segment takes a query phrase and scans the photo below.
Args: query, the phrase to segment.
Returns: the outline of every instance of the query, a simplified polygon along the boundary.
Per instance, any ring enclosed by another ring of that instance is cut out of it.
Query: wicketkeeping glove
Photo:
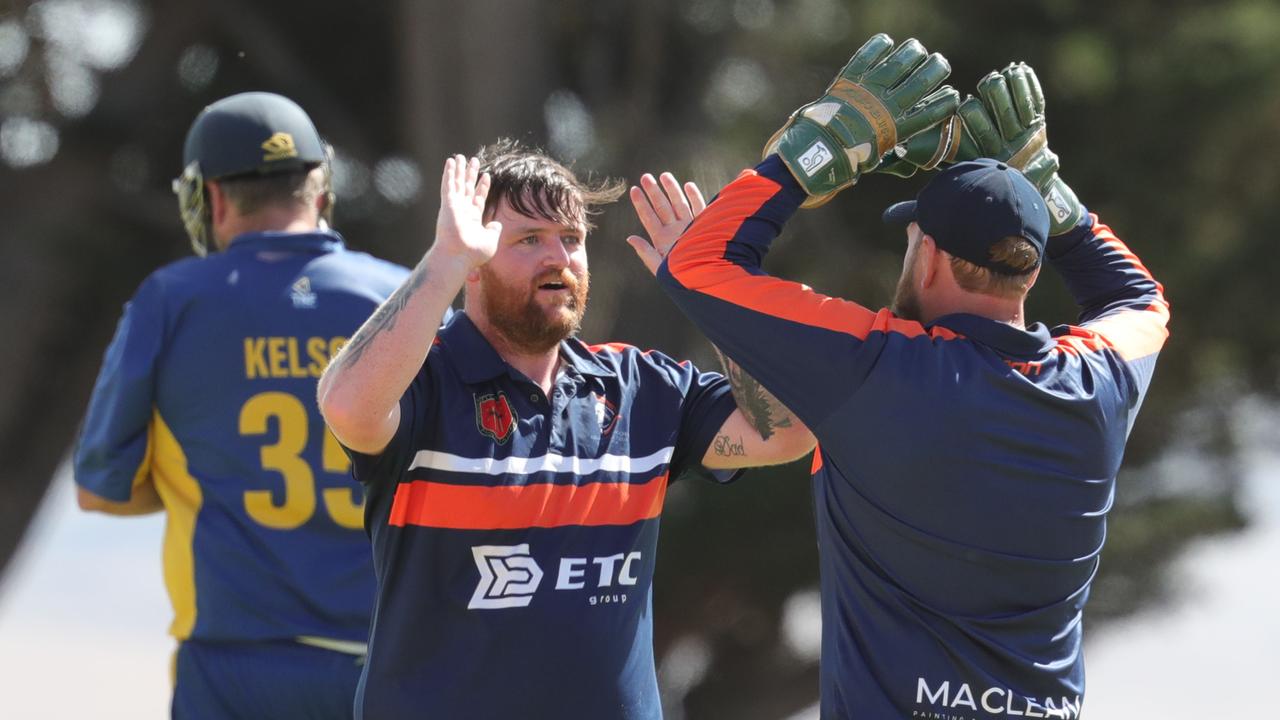
[[[1059,235],[1073,228],[1084,217],[1084,209],[1073,191],[1058,175],[1059,166],[1058,157],[1048,147],[1044,96],[1034,71],[1023,62],[1007,66],[1003,71],[990,73],[978,83],[978,97],[965,100],[957,111],[968,133],[977,145],[981,155],[1003,161],[1022,171],[1043,195],[1050,217],[1050,236]]]
[[[981,156],[977,145],[967,131],[959,115],[952,115],[941,122],[918,133],[895,146],[892,153],[885,157],[875,172],[906,178],[913,176],[919,170],[932,170],[940,165],[975,159]],[[940,92],[951,88],[944,87]]]
[[[894,48],[892,39],[884,33],[873,36],[857,51],[820,98],[796,110],[780,130],[766,144],[763,157],[776,152],[809,196],[801,207],[815,207],[828,201],[839,191],[855,183],[861,175],[877,168],[882,158],[900,142],[951,117],[959,103],[959,95],[952,87],[938,88],[951,71],[948,62],[938,53],[929,54],[919,42],[911,38]]]

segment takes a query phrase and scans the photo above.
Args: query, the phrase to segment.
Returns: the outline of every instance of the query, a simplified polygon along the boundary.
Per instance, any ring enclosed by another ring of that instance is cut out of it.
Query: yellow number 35
[[[301,456],[307,444],[309,419],[305,407],[297,397],[283,392],[265,392],[253,396],[242,406],[239,418],[239,432],[242,436],[267,434],[269,418],[276,418],[279,436],[277,442],[260,448],[261,466],[266,470],[278,472],[284,477],[284,492],[277,504],[271,490],[247,490],[244,494],[244,505],[249,517],[267,527],[286,530],[300,527],[314,515],[317,502],[316,485],[313,470]],[[348,487],[325,488],[321,494],[327,513],[338,526],[357,530],[363,527],[363,501],[356,502],[358,490]],[[328,473],[346,473],[350,462],[333,436],[326,428],[323,435],[322,458],[323,470]]]

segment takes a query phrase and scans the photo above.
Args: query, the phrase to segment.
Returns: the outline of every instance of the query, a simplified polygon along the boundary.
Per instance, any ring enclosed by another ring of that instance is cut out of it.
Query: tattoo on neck
[[[394,327],[402,310],[406,307],[411,296],[422,285],[426,274],[424,269],[420,264],[399,288],[381,305],[374,312],[345,346],[337,361],[346,364],[354,363],[362,356],[374,338]]]
[[[724,368],[738,406],[747,420],[759,433],[763,440],[768,440],[777,428],[787,428],[792,426],[791,413],[781,402],[717,348],[715,348]]]

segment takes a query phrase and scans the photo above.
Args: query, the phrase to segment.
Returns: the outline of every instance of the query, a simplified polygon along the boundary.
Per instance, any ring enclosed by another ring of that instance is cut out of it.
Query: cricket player
[[[766,146],[765,159],[724,188],[668,254],[658,276],[672,298],[715,344],[795,413],[818,437],[813,481],[820,553],[822,613],[821,714],[823,718],[1000,720],[1079,717],[1085,692],[1081,618],[1101,552],[1125,442],[1150,381],[1169,315],[1161,287],[1139,260],[1096,215],[1089,214],[1058,175],[1058,159],[1047,146],[1043,96],[1032,69],[1019,63],[981,80],[977,96],[959,105],[953,90],[925,94],[949,69],[912,39],[898,46],[880,34],[864,44],[820,99],[798,110]],[[885,222],[905,229],[906,257],[892,308],[875,310],[767,275],[760,266],[771,244],[799,207],[819,205],[881,165],[884,157],[895,175],[942,162],[945,166],[915,198],[886,210]],[[1045,263],[1062,276],[1080,308],[1079,323],[1049,328],[1024,317],[1024,299]]]
[[[661,714],[652,647],[652,586],[660,516],[669,484],[687,472],[731,478],[735,469],[794,460],[812,451],[813,436],[781,407],[749,420],[729,379],[655,352],[616,343],[588,344],[575,337],[586,306],[590,279],[587,258],[588,211],[617,197],[621,190],[580,181],[572,171],[540,152],[507,143],[483,150],[483,162],[458,156],[445,162],[435,240],[411,275],[343,349],[320,381],[319,404],[334,433],[351,450],[355,474],[368,488],[378,593],[369,657],[357,702],[357,716],[369,720],[409,718],[659,720]],[[436,331],[449,302],[465,287],[465,308]],[[678,231],[654,245],[669,247]]]
[[[118,515],[165,511],[164,579],[175,614],[170,631],[178,642],[172,717],[205,719],[348,718],[363,661],[374,592],[373,567],[363,523],[363,490],[350,476],[348,459],[327,431],[314,402],[317,380],[337,349],[408,274],[405,269],[348,249],[327,222],[333,203],[328,152],[307,113],[285,96],[256,92],[230,96],[208,106],[195,120],[185,142],[183,174],[175,183],[181,214],[197,255],[161,268],[144,281],[128,304],[104,359],[73,458],[81,508]]]

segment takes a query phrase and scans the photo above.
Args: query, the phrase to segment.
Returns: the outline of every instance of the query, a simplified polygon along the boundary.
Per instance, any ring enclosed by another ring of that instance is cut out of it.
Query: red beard
[[[585,271],[580,279],[567,269],[545,273],[534,280],[531,285],[522,287],[506,282],[486,265],[480,268],[482,290],[480,300],[490,324],[508,342],[517,350],[529,353],[546,352],[577,332],[586,308],[589,289],[589,273]],[[570,291],[564,302],[550,305],[537,299],[541,284],[560,282]]]

